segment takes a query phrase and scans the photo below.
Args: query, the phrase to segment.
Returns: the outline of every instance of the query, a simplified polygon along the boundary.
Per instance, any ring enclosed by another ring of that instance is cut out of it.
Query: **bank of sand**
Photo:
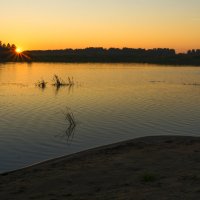
[[[95,149],[64,157],[45,162],[31,167],[13,172],[0,175],[0,200],[22,200],[34,199],[51,200],[74,199],[95,200],[100,199],[105,200],[109,199],[138,200],[195,200],[200,199],[200,138],[186,137],[162,136],[164,137],[149,137],[136,139]]]

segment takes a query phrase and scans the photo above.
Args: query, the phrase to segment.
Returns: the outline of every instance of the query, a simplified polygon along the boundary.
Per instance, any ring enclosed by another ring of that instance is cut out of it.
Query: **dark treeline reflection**
[[[89,47],[91,48],[79,49],[75,49],[53,50],[43,50],[25,51],[23,52],[24,58],[20,60],[15,61],[36,62],[94,62],[99,62],[104,63],[108,62],[115,63],[119,62],[134,63],[132,62],[141,63],[169,64],[186,65],[200,65],[200,50],[190,50],[186,53],[178,53],[173,49],[165,48],[145,49],[121,48],[123,49],[115,48],[106,49],[104,48],[97,48]],[[0,57],[0,61],[4,62],[9,61],[13,61],[10,57],[5,57],[1,55]]]

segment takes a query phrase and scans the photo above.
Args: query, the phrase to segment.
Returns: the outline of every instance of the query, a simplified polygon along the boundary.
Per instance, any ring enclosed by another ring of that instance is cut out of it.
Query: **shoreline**
[[[158,139],[162,139],[162,137],[167,138],[175,137],[182,138],[197,138],[199,137],[187,136],[169,136],[165,135],[163,136],[146,136],[128,140],[123,141],[115,143],[107,144],[109,145],[104,145],[97,147],[81,151],[67,155],[63,155],[55,158],[49,159],[39,162],[33,164],[17,169],[4,172],[0,173],[0,176],[3,176],[22,171],[27,170],[40,165],[47,164],[47,165],[54,162],[59,162],[65,160],[67,160],[71,158],[75,158],[80,156],[84,156],[85,154],[89,154],[98,151],[103,150],[110,149],[120,146],[120,147],[130,143],[137,142],[137,141],[142,142],[143,138],[145,141],[146,139],[152,142],[153,142],[154,138]]]
[[[187,136],[149,136],[107,145],[50,160],[13,171],[0,174],[0,199],[79,199],[118,199],[127,199],[135,197],[134,199],[170,199],[196,199],[200,198],[200,186],[199,188],[200,178],[199,172],[200,166],[200,138]]]
[[[200,63],[181,63],[165,62],[167,63],[159,62],[154,62],[130,61],[61,61],[41,60],[28,61],[24,60],[20,61],[4,61],[0,60],[0,64],[18,63],[34,64],[35,63],[42,63],[63,64],[63,63],[66,64],[133,64],[150,65],[161,66],[166,67],[164,66],[175,67],[200,67]]]
[[[92,153],[96,153],[94,152],[104,150],[111,149],[116,147],[120,147],[125,146],[130,143],[135,143],[139,142],[140,143],[144,141],[150,143],[148,144],[153,144],[166,139],[172,139],[170,138],[182,140],[183,138],[184,142],[186,139],[199,139],[200,141],[200,137],[190,136],[178,136],[164,135],[162,136],[146,136],[128,140],[123,141],[115,143],[107,144],[109,145],[104,145],[97,147],[81,151],[67,155],[63,155],[55,158],[51,158],[43,161],[32,164],[18,169],[8,171],[0,173],[0,176],[4,176],[15,173],[33,168],[42,165],[47,165],[53,163],[58,163],[62,161],[67,161],[68,159],[72,159],[86,155]]]

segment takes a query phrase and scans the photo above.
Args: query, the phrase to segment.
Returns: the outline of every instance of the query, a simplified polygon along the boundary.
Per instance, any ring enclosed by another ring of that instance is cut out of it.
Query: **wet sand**
[[[17,171],[6,173],[0,175],[0,200],[23,200],[31,199],[56,200],[69,199],[96,200],[100,199],[104,200],[111,199],[127,200],[131,199],[136,200],[194,200],[200,199],[200,138],[188,137],[161,136],[159,137],[146,137],[106,146],[90,150],[64,157],[52,160]]]

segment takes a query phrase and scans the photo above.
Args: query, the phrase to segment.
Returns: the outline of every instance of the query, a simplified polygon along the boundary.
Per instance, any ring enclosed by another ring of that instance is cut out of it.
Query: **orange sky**
[[[22,0],[0,0],[1,6],[1,10],[0,14],[1,22],[0,41],[13,43],[25,50],[34,49],[52,49],[75,48],[82,48],[92,46],[101,46],[106,48],[113,47],[123,47],[144,48],[165,47],[174,48],[179,52],[185,51],[192,48],[200,48],[200,0],[100,0]]]

